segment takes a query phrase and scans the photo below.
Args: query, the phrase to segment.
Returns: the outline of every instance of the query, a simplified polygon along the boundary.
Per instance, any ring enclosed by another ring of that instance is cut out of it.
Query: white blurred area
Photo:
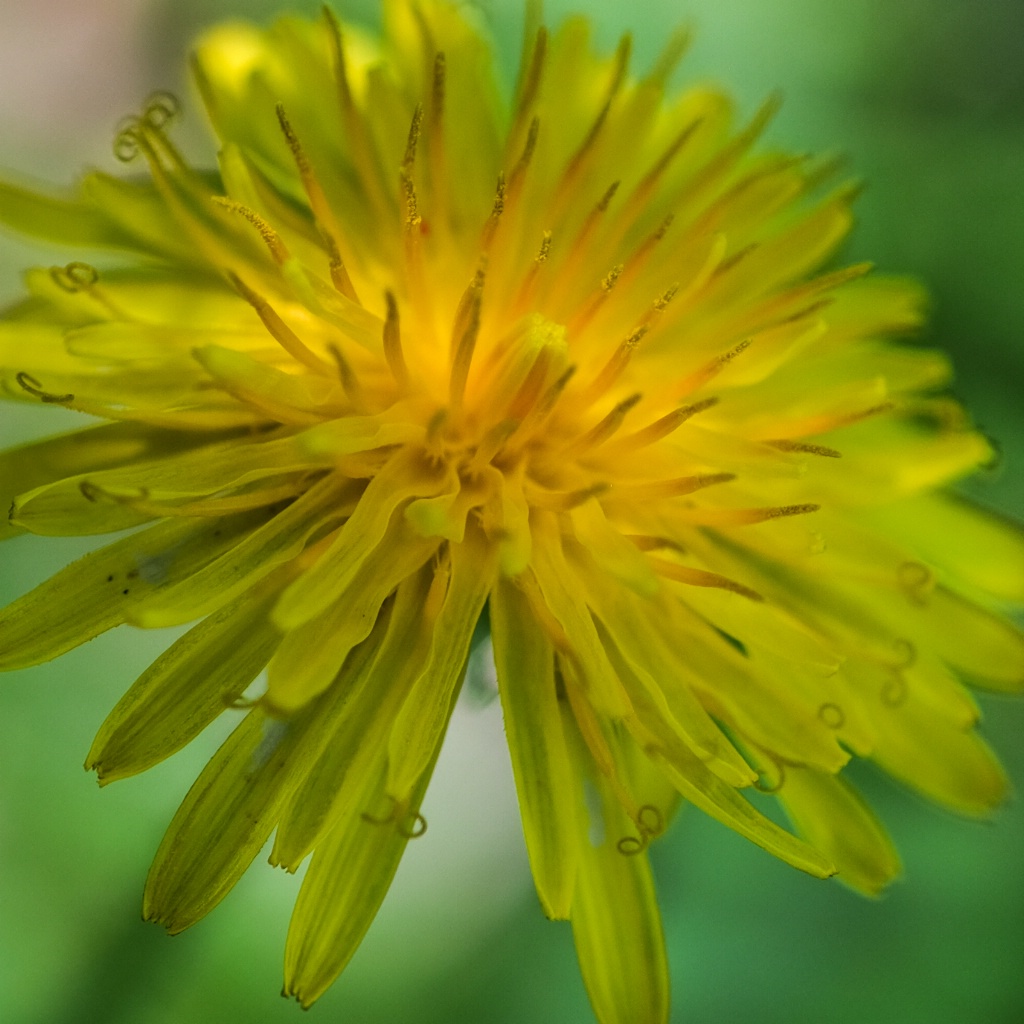
[[[5,168],[32,172],[58,180],[68,171],[54,162],[59,158],[70,157],[72,171],[78,162],[105,158],[116,121],[134,108],[149,88],[145,66],[147,36],[153,4],[146,0],[4,0],[0,5],[0,160]]]

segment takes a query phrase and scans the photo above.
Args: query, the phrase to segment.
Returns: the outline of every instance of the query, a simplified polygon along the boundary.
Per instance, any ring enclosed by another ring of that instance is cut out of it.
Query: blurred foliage
[[[787,102],[769,133],[770,143],[801,150],[841,150],[869,185],[859,205],[861,223],[844,256],[926,279],[934,294],[934,316],[927,340],[952,351],[958,368],[957,391],[1004,450],[1004,464],[967,487],[978,500],[1021,518],[1024,508],[1024,58],[1024,5],[1010,0],[763,0],[638,0],[628,5],[596,0],[586,5],[606,46],[626,27],[635,30],[638,64],[651,59],[669,26],[683,16],[697,27],[696,42],[678,80],[709,77],[730,85],[746,112],[776,86]],[[166,635],[108,635],[51,665],[3,679],[0,703],[0,1018],[7,1024],[225,1024],[298,1020],[298,1009],[276,998],[285,928],[297,881],[257,863],[223,906],[193,931],[171,941],[137,916],[146,867],[175,806],[229,724],[144,777],[101,791],[79,768],[94,731],[131,679],[168,643]],[[675,1020],[704,1024],[843,1024],[866,1020],[920,1024],[1016,1024],[1024,1018],[1024,810],[1015,802],[991,825],[966,824],[911,797],[864,765],[854,775],[897,838],[908,876],[878,903],[798,874],[692,810],[654,850],[675,986]],[[413,847],[376,925],[348,971],[313,1012],[322,1020],[415,1024],[588,1024],[592,1020],[576,968],[568,925],[545,922],[530,888],[497,707],[460,711],[426,809],[432,831]],[[278,0],[139,0],[140,51],[116,54],[146,86],[183,88],[181,56],[195,32],[221,17],[271,18]],[[46,166],[25,159],[18,137],[0,133],[0,165],[57,182],[69,180],[86,153],[93,159],[122,110],[112,110],[106,123],[46,123]],[[82,550],[80,541],[36,543],[23,537],[4,548],[0,599],[13,598]],[[1024,703],[983,699],[988,734],[1020,786],[1024,781]],[[509,69],[518,48],[519,3],[514,0],[482,0]],[[59,411],[0,411],[0,441],[61,429]],[[0,296],[16,295],[18,268],[34,259],[55,260],[5,236],[0,247]],[[210,157],[194,108],[183,131],[191,154]],[[51,68],[71,89],[88,82],[88,63]],[[347,16],[373,21],[379,12],[371,0],[348,0]],[[17,83],[0,80],[0,125],[17,92]],[[569,0],[548,0],[549,21],[573,8]],[[36,5],[41,20],[61,0]],[[313,13],[320,4],[305,0],[290,5]],[[97,19],[110,6],[94,0]]]

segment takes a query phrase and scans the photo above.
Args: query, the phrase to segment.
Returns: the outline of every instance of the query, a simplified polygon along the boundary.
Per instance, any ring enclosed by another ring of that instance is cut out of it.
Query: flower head
[[[177,751],[223,712],[241,720],[183,802],[157,854],[145,892],[145,915],[177,933],[216,906],[276,830],[271,862],[293,871],[312,853],[287,939],[286,991],[310,1005],[342,970],[378,909],[408,841],[426,828],[419,809],[480,622],[488,623],[530,861],[544,912],[571,920],[583,975],[601,1021],[664,1021],[668,1011],[665,956],[647,849],[685,799],[796,867],[876,894],[900,869],[886,832],[840,773],[852,756],[865,757],[949,808],[980,816],[1002,800],[1007,781],[974,727],[978,712],[965,683],[1006,691],[1024,684],[1024,640],[1000,611],[1024,598],[1024,541],[1015,529],[941,490],[991,458],[989,445],[947,395],[948,361],[905,340],[922,322],[919,288],[854,266],[823,271],[850,227],[852,186],[832,186],[829,164],[754,148],[774,103],[737,128],[729,99],[708,87],[672,94],[665,85],[686,44],[674,35],[653,70],[634,78],[628,37],[610,57],[593,52],[585,19],[568,20],[553,34],[531,23],[513,97],[502,95],[484,38],[465,11],[440,0],[391,0],[379,42],[335,21],[286,18],[265,30],[235,23],[209,33],[196,52],[195,77],[220,145],[217,169],[199,172],[180,156],[167,130],[177,104],[160,94],[118,132],[114,152],[143,176],[87,175],[75,196],[58,200],[2,185],[0,218],[77,251],[107,249],[102,272],[83,260],[28,273],[29,296],[0,323],[0,384],[6,399],[63,406],[105,421],[0,455],[7,536],[125,533],[0,612],[0,668],[44,662],[120,623],[153,628],[195,622],[134,684],[104,723],[86,760],[104,783],[138,773]],[[796,831],[762,816],[742,790],[775,792]]]

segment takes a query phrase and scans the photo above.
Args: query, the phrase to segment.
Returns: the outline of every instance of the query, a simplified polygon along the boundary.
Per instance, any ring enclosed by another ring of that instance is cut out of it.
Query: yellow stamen
[[[541,509],[558,512],[567,512],[583,504],[591,499],[609,491],[610,485],[604,482],[600,482],[577,490],[566,492],[551,491],[535,487],[528,488],[528,498],[531,506]]]
[[[281,130],[291,152],[312,212],[321,229],[330,235],[339,250],[343,235],[342,230],[310,163],[302,145],[287,116],[283,104],[279,103],[276,107],[276,113]]]
[[[643,396],[637,393],[616,404],[610,412],[597,424],[590,430],[581,436],[567,448],[567,453],[577,455],[597,447],[612,436],[621,426],[626,416],[638,403]]]
[[[694,415],[717,405],[719,398],[711,397],[700,402],[684,406],[660,418],[648,426],[633,434],[621,439],[617,444],[632,449],[638,449],[654,443],[669,435]]]
[[[648,327],[644,325],[635,329],[623,340],[595,379],[585,392],[581,400],[585,406],[589,406],[615,383],[621,375],[630,361],[634,352],[648,332]]]
[[[722,526],[737,526],[758,524],[774,519],[812,513],[819,510],[821,506],[813,503],[757,508],[721,508],[717,509],[703,508],[687,510],[680,513],[681,518],[691,525]]]
[[[765,442],[778,450],[787,452],[811,454],[832,458],[842,458],[842,453],[833,448],[822,445],[810,443],[805,443],[787,439],[778,439]]]
[[[454,411],[461,407],[479,331],[484,277],[484,271],[480,268],[463,296],[453,324],[450,374],[449,385],[449,401]]]
[[[681,382],[677,390],[678,397],[683,397],[701,388],[715,377],[738,356],[750,347],[751,342],[748,338],[728,351],[716,357]]]
[[[659,501],[690,494],[714,485],[730,482],[736,478],[734,473],[723,472],[712,474],[701,474],[645,483],[618,485],[615,490],[616,499],[620,497],[632,503],[642,503]]]
[[[399,386],[404,388],[408,385],[409,377],[401,342],[399,309],[394,295],[390,290],[385,292],[386,312],[386,317],[383,329],[383,351],[389,368],[396,382]]]
[[[326,375],[329,371],[328,365],[311,351],[285,322],[266,299],[247,285],[234,272],[228,272],[228,277],[235,289],[253,308],[272,337],[291,355],[317,373]]]
[[[260,234],[272,257],[279,266],[283,265],[290,257],[288,249],[276,231],[257,213],[243,204],[225,197],[215,196],[213,201],[226,209],[239,214],[252,224]]]
[[[652,567],[661,576],[687,585],[727,590],[757,602],[765,600],[762,595],[738,582],[716,573],[680,565],[673,562],[653,557],[648,560]]]
[[[523,124],[535,103],[539,90],[546,61],[548,45],[548,33],[546,27],[540,26],[537,30],[529,63],[524,60],[521,65],[523,72],[517,90],[517,98],[512,130],[509,131],[507,146],[518,146]],[[512,152],[511,148],[505,152]]]
[[[355,303],[361,304],[342,257],[338,248],[337,242],[331,234],[321,227],[321,234],[328,252],[329,260],[329,271],[333,285],[338,292]]]

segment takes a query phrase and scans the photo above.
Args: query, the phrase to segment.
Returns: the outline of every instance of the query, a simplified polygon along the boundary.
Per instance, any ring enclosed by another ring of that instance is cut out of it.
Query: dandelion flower
[[[471,12],[439,0],[390,0],[380,40],[324,17],[218,27],[199,43],[193,73],[220,146],[216,168],[199,171],[182,158],[168,133],[176,102],[159,94],[119,130],[114,153],[142,174],[88,173],[70,198],[1,186],[0,217],[11,226],[68,247],[70,263],[27,273],[28,297],[6,311],[0,329],[0,387],[7,400],[73,409],[92,418],[80,430],[0,454],[5,536],[120,534],[0,612],[0,668],[45,662],[115,626],[192,626],[136,681],[103,724],[86,761],[104,784],[145,770],[181,748],[222,713],[238,724],[186,797],[157,853],[145,891],[145,916],[180,933],[222,900],[273,834],[271,862],[293,872],[311,855],[286,942],[284,991],[308,1006],[337,978],[372,921],[408,842],[427,826],[419,810],[478,631],[489,628],[529,859],[544,913],[571,922],[583,977],[601,1022],[664,1022],[669,985],[648,847],[686,800],[796,868],[875,894],[899,872],[898,858],[882,826],[841,773],[852,757],[867,758],[934,800],[968,815],[985,816],[1006,794],[1005,773],[974,729],[979,712],[965,683],[1005,692],[1024,684],[1024,640],[1005,615],[1024,595],[1024,542],[1015,528],[949,494],[946,486],[991,460],[990,446],[944,389],[951,376],[946,357],[906,340],[922,323],[920,289],[857,265],[826,269],[850,227],[853,186],[833,183],[830,163],[755,148],[775,101],[738,126],[728,97],[711,88],[666,88],[687,41],[677,33],[648,72],[633,76],[628,36],[611,56],[595,53],[584,18],[547,32],[530,13],[517,86],[506,96]],[[784,830],[747,800],[752,788],[774,793],[794,827]],[[82,254],[104,249],[99,271]]]

